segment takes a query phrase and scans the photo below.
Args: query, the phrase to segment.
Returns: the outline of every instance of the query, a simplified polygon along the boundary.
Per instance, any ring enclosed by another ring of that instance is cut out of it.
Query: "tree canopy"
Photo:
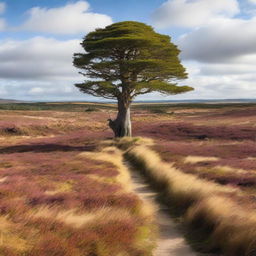
[[[187,78],[187,74],[178,57],[180,52],[176,45],[170,42],[170,37],[155,32],[152,27],[140,22],[130,21],[126,21],[113,24],[102,29],[98,29],[86,35],[81,44],[85,51],[84,53],[78,53],[74,54],[74,65],[81,70],[80,74],[84,75],[87,79],[83,83],[75,84],[81,91],[88,94],[109,99],[117,99],[121,97],[127,102],[131,102],[136,96],[155,91],[165,94],[177,94],[193,90],[193,88],[186,86],[178,86],[178,80]]]

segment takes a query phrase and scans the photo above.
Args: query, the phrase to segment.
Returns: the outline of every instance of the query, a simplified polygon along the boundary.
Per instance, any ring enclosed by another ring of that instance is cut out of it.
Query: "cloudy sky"
[[[195,91],[176,96],[163,96],[155,94],[145,95],[141,99],[149,100],[166,99],[212,99],[235,98],[256,98],[256,0],[131,0],[127,1],[119,0],[94,0],[80,1],[50,0],[0,0],[0,98],[31,100],[100,100],[80,93],[73,85],[83,79],[72,65],[72,53],[82,51],[79,44],[85,34],[99,27],[104,27],[114,22],[129,20],[141,21],[153,26],[156,31],[170,35],[173,41],[182,51],[180,57],[189,74],[189,79],[180,83],[193,86]]]

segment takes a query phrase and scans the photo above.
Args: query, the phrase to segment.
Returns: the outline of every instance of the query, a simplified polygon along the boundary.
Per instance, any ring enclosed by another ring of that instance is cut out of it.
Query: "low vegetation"
[[[255,108],[252,106],[234,109],[229,106],[221,108],[201,109],[196,108],[179,110],[178,108],[173,108],[175,115],[168,119],[172,121],[166,121],[166,115],[159,116],[160,121],[156,123],[144,120],[144,126],[136,126],[137,134],[145,135],[154,139],[156,144],[141,147],[139,142],[128,143],[126,147],[122,145],[125,150],[129,149],[126,154],[132,163],[136,163],[139,170],[145,174],[151,183],[160,193],[162,199],[170,208],[170,213],[178,217],[187,228],[187,236],[192,246],[201,251],[208,252],[224,253],[224,255],[255,255],[256,251],[255,194],[255,165],[256,155],[255,128],[254,123],[256,118],[255,113]],[[155,151],[159,153],[161,157]]]
[[[151,150],[143,146],[136,146],[130,148],[126,153],[126,157],[146,176],[154,187],[161,192],[162,201],[170,207],[171,213],[182,216],[182,220],[189,228],[189,237],[192,238],[192,244],[201,250],[209,252],[223,252],[227,255],[253,255],[256,251],[256,224],[255,213],[247,195],[238,189],[230,186],[224,186],[208,181],[199,178],[194,175],[185,173],[164,162]]]
[[[39,103],[48,109],[22,110],[0,110],[0,152],[1,156],[0,169],[0,216],[1,222],[0,255],[62,255],[93,255],[97,256],[118,255],[151,255],[154,244],[156,233],[151,207],[141,202],[132,190],[128,172],[122,162],[122,151],[148,178],[150,183],[157,189],[162,200],[169,206],[171,214],[184,224],[186,228],[185,234],[193,247],[201,251],[234,256],[255,255],[256,244],[255,189],[256,144],[255,135],[256,110],[254,105],[188,105],[181,107],[174,104],[150,105],[136,104],[132,107],[134,135],[148,137],[143,139],[138,138],[117,140],[111,140],[112,135],[107,126],[106,119],[116,115],[113,105],[109,104],[103,106],[86,104]],[[31,103],[26,106],[38,106]]]
[[[154,246],[155,236],[153,213],[132,191],[130,187],[129,172],[122,166],[121,155],[116,149],[99,146],[99,140],[106,136],[103,125],[99,125],[100,121],[90,122],[76,112],[76,116],[67,112],[7,112],[1,114],[1,119],[8,119],[8,127],[16,127],[22,132],[12,132],[8,131],[1,133],[0,150],[1,158],[0,169],[1,173],[0,182],[0,223],[1,228],[0,255],[11,256],[15,255],[30,256],[47,256],[51,255],[62,256],[95,255],[99,256],[118,255],[151,255]],[[67,117],[64,121],[60,121],[63,116]]]

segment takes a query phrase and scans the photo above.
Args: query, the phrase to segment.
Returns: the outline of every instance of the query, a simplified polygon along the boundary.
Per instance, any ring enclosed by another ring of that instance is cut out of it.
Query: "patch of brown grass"
[[[195,156],[187,156],[186,158],[185,156],[184,162],[187,163],[193,163],[191,164],[195,163],[204,162],[213,161],[217,161],[220,159],[216,157],[211,157]]]

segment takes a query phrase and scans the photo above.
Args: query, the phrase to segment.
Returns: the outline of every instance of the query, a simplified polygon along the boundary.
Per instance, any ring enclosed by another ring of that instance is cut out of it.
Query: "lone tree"
[[[116,137],[131,136],[131,131],[130,108],[131,103],[136,96],[156,91],[165,94],[178,94],[193,90],[193,88],[186,86],[177,86],[178,80],[187,78],[187,74],[178,57],[180,52],[176,45],[170,42],[169,36],[156,33],[151,26],[138,22],[128,21],[113,24],[103,29],[97,29],[93,32],[87,34],[81,44],[85,51],[84,53],[74,53],[73,65],[82,71],[78,72],[86,77],[86,81],[75,85],[83,92],[95,96],[102,97],[108,99],[116,99],[118,103],[118,113],[115,120],[109,119],[109,127],[113,130]]]

